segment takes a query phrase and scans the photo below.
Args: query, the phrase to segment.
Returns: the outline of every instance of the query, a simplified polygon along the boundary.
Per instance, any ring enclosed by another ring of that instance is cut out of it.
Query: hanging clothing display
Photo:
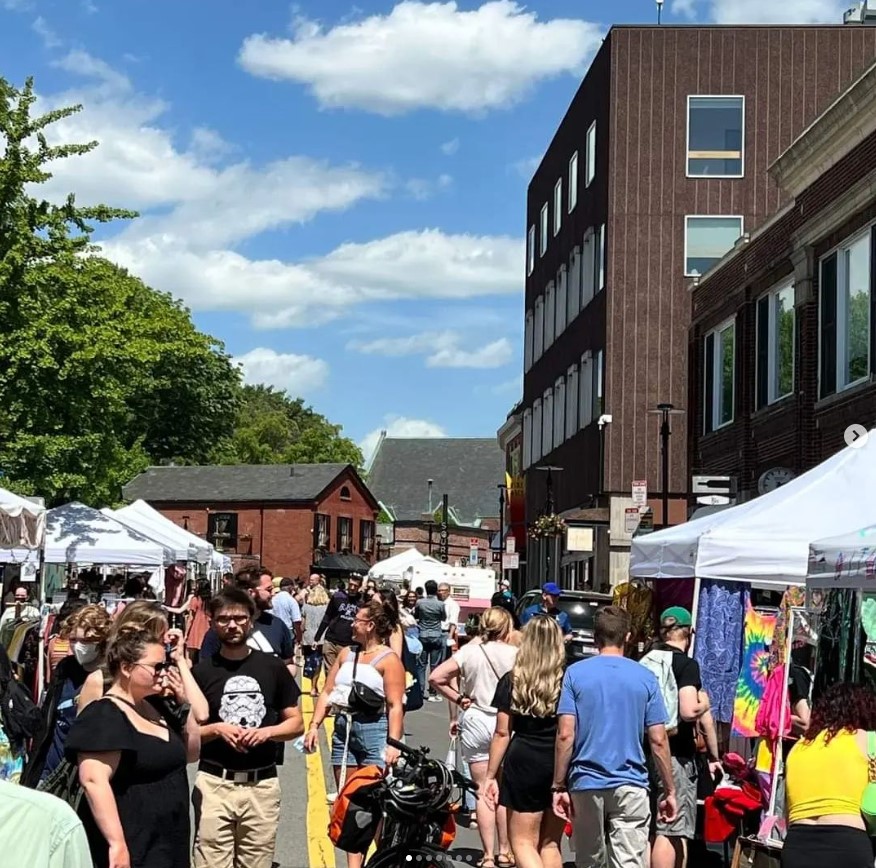
[[[806,596],[805,587],[791,586],[784,593],[779,610],[770,653],[770,669],[774,668],[785,663],[785,655],[787,646],[788,630],[792,620],[791,608],[805,608]],[[795,632],[799,633],[803,631],[803,624],[795,627]]]
[[[821,616],[818,623],[819,640],[818,645],[818,662],[815,673],[815,681],[813,696],[817,697],[828,687],[834,683],[852,681],[860,671],[858,663],[854,658],[855,650],[855,625],[860,623],[858,614],[857,593],[856,589],[838,589],[827,592]]]
[[[653,591],[645,585],[634,582],[625,582],[615,587],[613,594],[613,605],[622,608],[630,615],[631,623],[632,646],[646,645],[655,637],[654,620]]]
[[[740,583],[702,580],[696,622],[696,636],[693,656],[700,665],[703,688],[710,698],[713,716],[716,722],[729,724],[733,720],[734,704],[742,661],[743,647],[743,627],[744,615],[749,599],[748,586]]]
[[[748,598],[746,605],[743,640],[742,664],[737,684],[732,729],[734,734],[747,737],[754,737],[758,735],[755,724],[757,714],[764,691],[769,670],[769,655],[777,618],[777,611],[766,611],[755,609]]]

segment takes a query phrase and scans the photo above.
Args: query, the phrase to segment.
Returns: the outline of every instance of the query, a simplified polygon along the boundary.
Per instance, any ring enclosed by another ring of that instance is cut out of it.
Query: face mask
[[[80,665],[85,666],[96,661],[99,655],[99,650],[97,646],[93,644],[84,642],[72,642],[72,650],[75,658]]]

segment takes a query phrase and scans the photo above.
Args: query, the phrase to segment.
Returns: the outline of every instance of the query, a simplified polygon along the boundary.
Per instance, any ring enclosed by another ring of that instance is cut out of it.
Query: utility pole
[[[661,528],[669,527],[669,472],[670,468],[669,459],[669,448],[671,432],[670,425],[670,416],[684,414],[684,410],[676,409],[672,403],[659,403],[655,409],[649,410],[649,414],[660,415],[661,420],[660,429],[661,451],[661,485],[662,517]]]
[[[449,563],[449,499],[447,494],[442,495],[442,517],[439,536],[440,542],[440,560],[444,563]]]
[[[500,582],[504,577],[504,559],[505,537],[504,531],[505,527],[505,515],[506,493],[507,487],[505,483],[502,483],[497,486],[499,490],[499,552],[498,569]]]

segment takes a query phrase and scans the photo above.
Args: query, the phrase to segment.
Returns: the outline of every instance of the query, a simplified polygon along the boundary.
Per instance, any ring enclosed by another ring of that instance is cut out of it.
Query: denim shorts
[[[384,753],[387,746],[388,726],[386,715],[368,721],[353,720],[350,726],[350,734],[347,761],[347,766],[362,766],[373,765],[384,768]],[[331,760],[333,767],[342,765],[349,718],[346,714],[339,714],[335,719],[335,727],[332,741]]]

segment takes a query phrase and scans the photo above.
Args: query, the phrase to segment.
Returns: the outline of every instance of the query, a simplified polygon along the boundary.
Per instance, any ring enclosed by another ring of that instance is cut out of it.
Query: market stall
[[[105,509],[101,512],[131,529],[161,543],[173,552],[176,561],[197,563],[205,565],[211,562],[215,549],[210,543],[181,527],[152,508],[141,499],[127,506],[115,510]]]
[[[406,577],[413,566],[429,562],[440,565],[441,562],[422,553],[415,548],[409,548],[398,553],[373,565],[368,571],[367,578],[384,582],[396,582],[401,583]]]
[[[45,508],[0,487],[0,548],[10,549],[15,548],[34,550],[41,546],[45,530]]]

